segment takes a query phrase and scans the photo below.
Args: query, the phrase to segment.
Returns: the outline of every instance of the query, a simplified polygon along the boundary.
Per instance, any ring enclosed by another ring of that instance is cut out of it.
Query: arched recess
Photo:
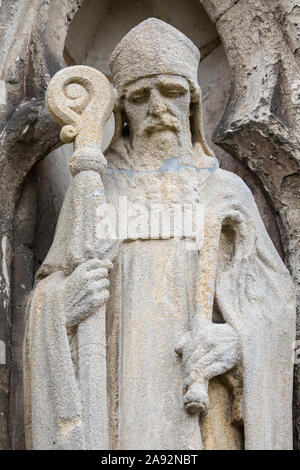
[[[68,48],[72,29],[80,19],[89,2],[98,5],[95,11],[102,8],[112,15],[112,3],[107,0],[54,0],[47,2],[40,0],[27,0],[28,7],[32,14],[31,26],[24,36],[22,51],[10,51],[5,68],[7,75],[11,70],[14,55],[20,52],[25,64],[17,86],[10,94],[7,107],[13,110],[19,106],[10,118],[8,129],[14,129],[9,132],[4,131],[5,151],[11,150],[10,155],[14,155],[14,166],[18,168],[18,178],[12,182],[13,193],[3,180],[4,190],[12,194],[10,209],[6,232],[10,241],[12,219],[17,201],[19,201],[15,224],[18,223],[18,214],[31,210],[31,198],[36,197],[33,183],[35,179],[39,198],[36,202],[39,213],[43,214],[43,207],[38,204],[45,195],[42,191],[44,178],[48,178],[50,169],[54,173],[47,189],[53,190],[52,199],[58,197],[54,204],[48,199],[44,204],[53,212],[50,224],[54,227],[66,184],[67,176],[61,183],[58,193],[56,187],[59,183],[56,175],[63,169],[51,150],[59,145],[59,130],[49,117],[45,109],[44,100],[45,89],[50,78],[56,71],[66,65],[64,58],[71,64],[73,51]],[[238,8],[246,2],[230,0],[222,2],[203,0],[202,4],[212,20],[208,28],[213,34],[201,44],[203,60],[200,69],[200,82],[204,92],[204,111],[207,117],[205,122],[208,140],[224,112],[224,116],[215,136],[215,142],[229,153],[214,147],[222,166],[242,176],[255,194],[260,210],[274,243],[280,252],[280,239],[274,217],[274,211],[278,210],[261,175],[244,155],[245,144],[241,133],[236,141],[230,141],[230,119],[233,103],[237,108],[240,95],[236,92],[240,69],[237,71],[233,48],[240,50],[247,34],[242,26],[234,44],[230,37],[230,28],[239,28],[232,23],[229,12],[231,8]],[[11,367],[8,363],[5,382],[7,390],[3,398],[6,411],[8,407],[8,397],[10,393],[9,440],[7,428],[7,411],[0,438],[6,434],[6,440],[12,448],[20,448],[24,447],[22,423],[22,366],[20,345],[22,341],[24,308],[25,298],[31,287],[34,268],[34,246],[37,240],[33,238],[26,242],[15,237],[13,251],[19,256],[15,257],[12,284],[14,304],[12,314],[12,329],[6,333],[11,339]],[[133,9],[136,4],[152,4],[152,10],[146,10],[137,21],[131,24],[128,20],[129,11],[124,6],[126,2],[119,2],[123,17],[123,24],[115,33],[115,41],[146,16],[159,16],[172,24],[172,14],[176,26],[197,42],[191,35],[191,31],[197,32],[197,14],[194,18],[194,30],[181,28],[184,17],[176,8],[178,1],[172,2],[172,8],[166,9],[165,15],[157,15],[157,9],[169,2],[148,1],[131,3]],[[86,38],[82,45],[88,44],[88,37],[92,40],[90,23],[83,23],[82,35],[86,30]],[[38,261],[42,261],[51,241],[51,235],[40,249]],[[19,197],[24,180],[37,161],[47,156],[43,162],[36,166],[32,174],[28,176],[21,197]],[[27,280],[26,285],[14,275],[24,269]],[[87,64],[97,66],[97,55],[89,55]],[[36,227],[41,241],[47,227]],[[201,11],[200,2],[196,0],[185,2],[185,12],[189,3],[193,3]],[[234,73],[234,86],[230,89],[230,70]],[[225,54],[222,45],[218,45],[218,35],[213,24],[214,22],[225,49]],[[216,83],[211,80],[212,69],[215,73]],[[214,112],[214,102],[218,104],[218,113]],[[94,14],[90,19],[96,21],[98,16]],[[11,255],[9,254],[6,261],[10,265]],[[83,56],[76,59],[84,63]],[[7,378],[10,370],[10,387]],[[225,106],[230,95],[229,107]],[[105,73],[109,73],[102,68],[103,62],[99,65]],[[30,264],[30,272],[25,272]],[[229,61],[229,68],[226,61],[226,55]],[[283,219],[277,218],[281,225]],[[7,315],[11,316],[9,306]],[[32,116],[28,123],[28,115]],[[265,189],[269,195],[265,197]],[[54,167],[57,163],[57,173]],[[202,15],[206,15],[202,8]],[[262,3],[257,0],[255,4]]]

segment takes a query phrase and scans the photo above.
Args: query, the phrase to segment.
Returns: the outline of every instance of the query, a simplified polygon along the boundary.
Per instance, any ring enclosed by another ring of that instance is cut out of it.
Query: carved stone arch
[[[288,105],[295,102],[295,86],[297,82],[298,67],[289,45],[270,5],[260,0],[228,0],[219,7],[217,0],[200,0],[215,24],[224,46],[228,61],[233,72],[233,78],[230,98],[225,112],[214,135],[214,141],[223,148],[245,163],[260,179],[270,199],[272,206],[279,216],[281,232],[284,238],[288,237],[289,229],[281,219],[285,219],[283,198],[281,192],[286,177],[293,175],[299,170],[299,157],[297,132],[300,131],[296,108]],[[285,252],[288,257],[288,247],[285,246]]]
[[[9,37],[2,48],[0,59],[0,73],[2,97],[0,109],[0,115],[2,127],[0,131],[1,139],[1,153],[2,159],[1,178],[2,191],[0,215],[2,230],[9,227],[20,188],[26,176],[35,162],[44,157],[51,147],[58,143],[58,128],[50,119],[44,105],[44,95],[50,76],[65,65],[63,58],[63,48],[68,26],[82,2],[78,0],[58,0],[50,1],[35,0],[15,1],[13,8],[8,0],[4,0],[1,5],[1,13],[0,28],[3,38]]]
[[[46,18],[41,20],[41,29],[38,34],[44,38],[44,50],[41,58],[46,61],[49,72],[51,76],[58,70],[66,66],[63,56],[63,54],[66,36],[70,25],[75,15],[85,0],[55,0],[50,3],[46,13]]]

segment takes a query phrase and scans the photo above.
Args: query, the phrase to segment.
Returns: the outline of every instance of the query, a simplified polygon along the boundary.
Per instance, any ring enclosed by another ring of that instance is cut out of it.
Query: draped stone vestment
[[[246,449],[288,449],[292,447],[292,369],[285,366],[291,362],[291,345],[294,338],[294,297],[290,276],[267,234],[250,191],[239,177],[217,168],[178,168],[150,174],[119,169],[114,164],[114,156],[108,155],[109,168],[104,179],[108,202],[118,204],[118,196],[127,194],[129,201],[142,203],[148,201],[192,202],[197,200],[204,204],[204,242],[200,250],[186,250],[185,239],[125,240],[120,244],[110,277],[110,296],[107,306],[107,332],[108,386],[111,447],[121,449],[198,449],[207,448],[241,448],[241,432],[224,415],[231,403],[230,393],[218,378],[210,382],[210,409],[202,424],[203,440],[198,415],[189,415],[183,407],[181,362],[174,349],[180,337],[189,329],[196,309],[217,305],[223,317],[236,331],[242,346],[243,377],[242,412]],[[26,384],[30,384],[32,396],[28,396],[27,425],[33,429],[33,448],[82,448],[80,399],[66,330],[63,326],[63,316],[58,299],[51,295],[53,282],[63,276],[59,268],[65,247],[62,243],[50,251],[40,271],[40,279],[29,307],[30,319],[27,330],[28,356],[34,358],[28,363]],[[60,423],[68,419],[72,424],[68,437],[60,434]],[[68,236],[67,218],[60,216],[57,230]],[[57,393],[63,379],[67,392]],[[69,200],[67,195],[62,214],[68,209]]]

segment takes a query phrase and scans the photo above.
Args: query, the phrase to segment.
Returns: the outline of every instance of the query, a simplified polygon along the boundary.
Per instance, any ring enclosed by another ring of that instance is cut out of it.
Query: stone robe
[[[216,168],[197,168],[182,164],[177,160],[167,162],[157,171],[135,171],[115,163],[113,156],[108,156],[109,168],[104,178],[105,193],[108,202],[118,206],[120,196],[127,196],[129,202],[149,206],[150,202],[204,204],[204,241],[199,250],[186,250],[186,239],[137,237],[123,240],[112,258],[115,266],[110,274],[110,297],[107,304],[107,365],[109,408],[110,447],[116,449],[200,449],[207,448],[240,449],[243,445],[247,449],[292,449],[292,345],[295,335],[295,301],[292,283],[288,272],[267,234],[250,191],[238,176]],[[38,283],[29,305],[25,350],[26,363],[25,392],[27,406],[26,419],[28,446],[35,448],[85,448],[79,390],[76,375],[76,359],[72,361],[70,342],[64,323],[64,313],[54,287],[64,275],[65,255],[70,230],[67,215],[72,206],[72,186],[67,195],[57,227],[56,239],[38,275]],[[210,381],[210,408],[207,416],[200,424],[198,415],[189,415],[183,407],[183,374],[181,360],[174,350],[182,335],[195,327],[195,319],[202,316],[210,321],[214,318],[214,309],[236,330],[242,349],[242,397],[239,406],[244,428],[237,428],[232,422],[232,392],[219,377]],[[70,422],[69,429],[62,432],[61,422]]]

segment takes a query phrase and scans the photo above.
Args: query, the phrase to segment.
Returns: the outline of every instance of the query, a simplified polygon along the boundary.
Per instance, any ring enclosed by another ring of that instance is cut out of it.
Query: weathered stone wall
[[[66,146],[51,152],[58,144],[58,127],[50,118],[45,109],[44,96],[49,78],[61,67],[75,63],[91,65],[109,75],[108,57],[119,40],[129,29],[147,17],[156,16],[168,22],[184,32],[200,49],[202,56],[199,72],[199,81],[202,88],[205,130],[209,142],[214,149],[222,167],[240,175],[251,188],[268,231],[276,247],[287,264],[296,283],[300,281],[299,244],[299,102],[299,54],[300,2],[295,0],[227,0],[222,2],[211,0],[189,0],[183,3],[179,0],[161,2],[157,0],[130,1],[112,0],[3,0],[0,9],[0,133],[1,137],[0,174],[1,192],[0,211],[1,264],[0,339],[6,346],[6,364],[0,364],[0,448],[23,448],[22,366],[21,347],[24,328],[24,302],[32,286],[34,272],[43,259],[51,243],[59,210],[70,179],[67,163],[71,150]],[[298,446],[300,410],[300,371],[295,371],[295,446]],[[105,148],[113,132],[113,119],[106,127]]]

